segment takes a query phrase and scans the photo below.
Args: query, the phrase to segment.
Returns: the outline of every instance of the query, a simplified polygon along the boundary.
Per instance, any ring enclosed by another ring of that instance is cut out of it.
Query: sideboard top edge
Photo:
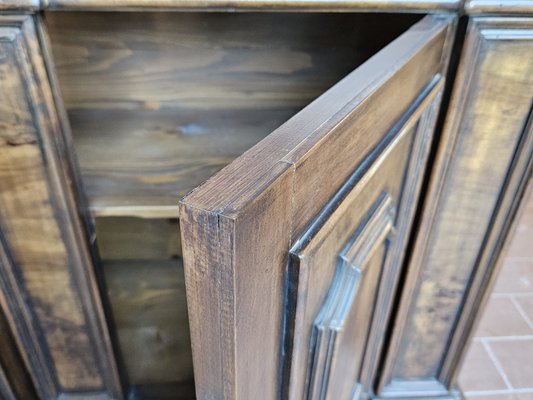
[[[24,10],[33,11],[41,10],[60,11],[213,11],[230,12],[244,11],[315,12],[419,12],[419,13],[441,11],[453,12],[460,8],[461,0],[0,0],[0,11]]]
[[[465,4],[465,12],[470,15],[498,15],[521,16],[529,16],[533,15],[533,0],[467,0]]]

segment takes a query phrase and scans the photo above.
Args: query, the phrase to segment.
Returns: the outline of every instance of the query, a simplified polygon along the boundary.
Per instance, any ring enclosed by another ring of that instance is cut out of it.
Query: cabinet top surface
[[[0,11],[17,10],[28,10],[32,11],[43,10],[104,11],[137,11],[160,10],[191,11],[258,11],[343,12],[418,12],[422,13],[435,12],[452,12],[461,10],[464,6],[465,14],[478,15],[533,15],[533,0],[0,0]]]
[[[462,0],[0,0],[0,10],[20,9],[39,10],[75,10],[86,11],[95,10],[127,11],[160,10],[229,11],[330,11],[334,12],[343,11],[392,11],[415,12],[448,11],[458,10]]]
[[[495,14],[516,15],[533,15],[533,0],[467,0],[464,6],[466,14],[484,14],[491,15]]]

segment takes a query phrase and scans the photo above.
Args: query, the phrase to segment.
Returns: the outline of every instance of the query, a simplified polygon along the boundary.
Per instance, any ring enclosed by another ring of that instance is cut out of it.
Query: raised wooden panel
[[[98,397],[121,398],[121,392],[113,355],[103,316],[91,260],[75,206],[69,166],[66,159],[62,134],[32,17],[28,16],[1,16],[0,21],[0,170],[0,281],[2,303],[40,398],[67,398],[83,393],[87,398]]]
[[[329,201],[341,201],[335,195],[358,168],[368,168],[377,147],[388,143],[384,138],[401,128],[414,109],[424,111],[419,102],[435,98],[442,86],[441,74],[445,66],[447,41],[451,18],[426,17],[282,126],[190,194],[182,202],[180,217],[196,385],[198,398],[250,399],[273,399],[286,395],[281,384],[280,368],[290,356],[286,348],[280,348],[288,321],[283,322],[285,307],[284,299],[289,250]]]
[[[423,169],[440,99],[438,95],[442,87],[440,82],[423,93],[396,128],[385,136],[382,143],[354,173],[317,220],[295,243],[289,268],[287,330],[291,332],[286,350],[291,356],[287,358],[286,373],[290,374],[289,399],[353,399],[355,392],[372,394],[372,378],[376,369],[390,307],[396,287]],[[315,363],[325,363],[318,358],[313,346],[319,323],[327,310],[335,314],[347,307],[346,303],[328,305],[339,291],[340,278],[345,285],[349,276],[359,283],[357,299],[347,312],[351,319],[337,327],[334,333],[342,338],[336,343],[339,348],[335,356],[331,347],[326,351],[328,357],[335,357],[323,366],[322,377],[318,380]],[[344,271],[347,263],[357,263],[359,270]],[[362,275],[364,279],[359,282],[357,275]]]
[[[533,100],[533,19],[477,18],[471,21],[440,150],[431,180],[429,194],[409,268],[379,394],[388,397],[403,397],[448,394],[452,378],[487,282],[494,268],[494,261],[503,241],[530,171],[533,137],[531,128],[527,128]]]
[[[323,303],[316,314],[308,347],[309,356],[305,394],[306,399],[352,399],[359,388],[357,375],[365,348],[367,328],[371,317],[388,245],[389,238],[393,230],[395,211],[391,196],[388,192],[383,192],[364,217],[364,222],[356,230],[339,255],[333,278]],[[313,268],[313,258],[318,246],[322,245],[312,240],[305,250],[296,254],[299,272]],[[299,297],[307,289],[299,285]],[[333,248],[325,250],[334,255]]]
[[[245,13],[46,13],[46,25],[49,33],[60,86],[68,113],[85,188],[93,212],[100,216],[177,217],[177,200],[255,144],[413,24],[419,17],[410,15]]]

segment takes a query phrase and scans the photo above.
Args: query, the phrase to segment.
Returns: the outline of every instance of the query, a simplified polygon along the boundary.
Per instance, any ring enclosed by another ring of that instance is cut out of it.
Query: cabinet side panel
[[[413,394],[430,395],[438,386],[423,383],[442,382],[440,373],[457,320],[464,313],[476,312],[463,307],[473,274],[486,272],[488,266],[479,262],[480,258],[487,250],[487,238],[493,228],[493,219],[509,210],[500,204],[505,192],[513,189],[506,187],[511,175],[524,173],[524,169],[514,168],[514,160],[531,151],[527,144],[525,127],[530,112],[533,90],[533,34],[531,20],[498,19],[492,20],[475,19],[470,27],[448,120],[443,135],[443,141],[430,186],[430,192],[412,257],[386,364],[381,395],[394,397]]]
[[[2,290],[2,301],[40,396],[50,398],[83,392],[89,397],[105,394],[111,397],[121,397],[108,337],[103,321],[101,306],[98,299],[93,269],[73,201],[72,190],[61,148],[61,133],[32,18],[25,16],[0,17],[0,127],[0,240],[0,283]]]

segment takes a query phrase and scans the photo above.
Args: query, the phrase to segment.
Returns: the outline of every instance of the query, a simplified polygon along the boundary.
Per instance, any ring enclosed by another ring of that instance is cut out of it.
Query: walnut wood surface
[[[438,157],[431,178],[429,194],[409,268],[382,381],[380,396],[401,397],[447,394],[463,348],[494,265],[494,260],[502,243],[531,169],[533,131],[530,125],[533,96],[533,23],[532,19],[494,18],[476,18],[471,22]]]
[[[120,348],[130,385],[147,389],[156,390],[161,395],[170,396],[176,385],[183,385],[190,381],[189,389],[193,387],[193,378],[191,350],[179,232],[179,225],[177,220],[112,217],[96,218],[96,238],[105,276],[107,289]],[[188,394],[182,398],[192,398],[194,391],[188,390]]]
[[[527,16],[533,15],[533,0],[467,0],[464,5],[465,10],[469,15],[485,14]]]
[[[328,14],[114,13],[47,13],[46,20],[61,90],[71,124],[86,192],[95,215],[132,215],[163,217],[175,217],[177,200],[255,144],[403,31],[418,18],[411,16]],[[386,23],[388,30],[380,29]]]
[[[116,329],[118,334],[120,348],[128,374],[129,383],[133,385],[157,385],[188,381],[193,379],[192,361],[182,261],[178,260],[128,260],[104,261],[103,266]]]
[[[31,16],[0,16],[0,23],[0,163],[0,280],[2,304],[39,396],[45,398],[69,397],[84,392],[92,392],[94,396],[120,398],[121,390],[102,310],[86,239],[75,207],[71,171],[66,159],[62,128],[59,123],[33,20]]]
[[[22,0],[4,0],[3,9],[27,9],[32,10],[36,9],[61,10],[100,10],[111,11],[186,10],[231,11],[235,10],[244,11],[256,10],[301,11],[377,11],[381,10],[390,12],[397,11],[423,12],[439,10],[458,10],[461,3],[459,0],[285,0],[153,0]]]
[[[401,124],[383,138],[383,145],[378,147],[367,159],[368,165],[357,169],[347,183],[335,197],[344,197],[341,203],[332,199],[313,224],[296,242],[291,252],[294,262],[290,267],[289,276],[290,286],[289,301],[291,312],[288,318],[296,320],[290,332],[294,336],[290,361],[290,399],[304,398],[310,359],[308,345],[311,335],[311,328],[332,281],[336,262],[335,256],[350,237],[359,235],[362,242],[380,246],[370,268],[378,269],[379,282],[374,282],[369,278],[361,283],[361,293],[353,307],[355,314],[352,324],[342,327],[342,335],[347,338],[339,350],[338,359],[331,362],[341,369],[335,373],[329,370],[330,388],[324,398],[339,399],[350,398],[355,382],[360,384],[360,392],[372,396],[372,383],[375,376],[380,351],[383,345],[383,336],[395,291],[422,176],[442,91],[442,79],[429,85],[405,115]],[[394,232],[385,245],[376,238],[372,240],[362,232],[356,231],[358,224],[363,224],[373,212],[372,206],[386,193],[397,216],[393,221]]]
[[[288,252],[290,246],[356,168],[360,165],[423,91],[442,71],[445,60],[443,56],[449,19],[428,17],[413,27],[265,139],[183,199],[180,215],[189,311],[197,392],[199,398],[249,399],[253,398],[270,399],[278,398],[280,387],[279,369],[281,361],[278,351],[282,338],[283,298]]]
[[[0,309],[0,397],[4,400],[11,400],[26,399],[30,400],[37,399],[37,396],[24,362],[23,358],[18,350],[17,344],[4,313]]]

